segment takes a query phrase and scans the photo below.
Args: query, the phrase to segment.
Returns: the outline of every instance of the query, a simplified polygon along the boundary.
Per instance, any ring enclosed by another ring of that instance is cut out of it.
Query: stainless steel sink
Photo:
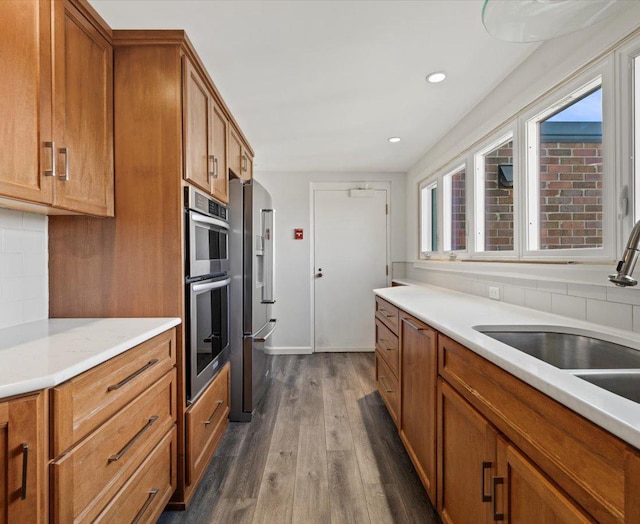
[[[578,373],[574,374],[582,379],[622,397],[626,398],[635,402],[640,403],[640,373],[604,373],[586,374],[582,375]]]
[[[571,330],[555,326],[477,326],[473,328],[486,335],[543,361],[559,368],[575,370],[584,369],[640,369],[640,351],[629,346],[595,337],[596,333],[588,332],[577,333],[563,332]]]

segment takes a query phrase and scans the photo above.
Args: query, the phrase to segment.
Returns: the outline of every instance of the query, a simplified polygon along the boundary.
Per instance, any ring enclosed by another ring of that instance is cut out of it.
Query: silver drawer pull
[[[109,392],[118,389],[126,384],[145,371],[157,363],[159,359],[151,359],[147,364],[124,379],[116,384],[108,386],[107,391]]]
[[[421,327],[407,319],[403,319],[403,321],[413,329],[419,332],[427,331],[426,330],[426,329]]]
[[[213,412],[208,420],[204,421],[204,424],[207,425],[211,424],[213,420],[216,413],[220,407],[224,402],[223,400],[219,400],[218,402],[217,400],[217,405]]]
[[[149,491],[149,495],[145,503],[139,511],[136,516],[132,522],[132,524],[138,524],[156,496],[159,492],[159,488],[155,488]]]
[[[379,376],[379,380],[385,390],[385,392],[390,393],[394,392],[394,390],[388,388],[384,381],[384,377],[383,376]]]
[[[378,311],[384,315],[385,317],[390,318],[395,316],[395,314],[389,313],[387,310],[380,308]]]
[[[121,451],[116,454],[109,457],[108,460],[109,463],[119,461],[131,448],[153,424],[158,420],[159,416],[152,416],[144,427],[123,447]]]

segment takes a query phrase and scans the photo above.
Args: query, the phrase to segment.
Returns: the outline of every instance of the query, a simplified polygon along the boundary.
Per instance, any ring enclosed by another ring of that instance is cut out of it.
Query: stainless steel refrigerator
[[[269,374],[269,359],[264,350],[265,343],[274,331],[278,321],[272,317],[271,308],[274,303],[275,265],[274,213],[270,194],[255,180],[248,182],[232,179],[229,185],[229,254],[231,270],[230,301],[231,402],[230,420],[235,421],[250,421],[253,413],[266,388]]]

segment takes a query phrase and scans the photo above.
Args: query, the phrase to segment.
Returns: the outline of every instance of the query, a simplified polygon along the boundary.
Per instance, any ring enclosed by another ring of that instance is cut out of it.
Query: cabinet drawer
[[[201,396],[189,409],[186,413],[187,447],[187,471],[189,484],[195,483],[206,468],[215,449],[228,424],[230,375],[230,365],[227,363]]]
[[[134,474],[94,521],[108,523],[119,522],[155,523],[159,517],[174,491],[176,484],[176,439],[177,431],[175,425],[145,460]]]
[[[176,420],[176,372],[174,368],[82,442],[51,465],[53,518],[57,522],[83,522],[93,520],[139,466],[165,433],[173,426]]]
[[[175,330],[171,329],[92,369],[50,390],[53,424],[51,458],[56,457],[95,429],[166,373],[175,365]]]
[[[397,308],[388,302],[376,296],[376,307],[375,316],[383,322],[394,334],[398,335],[399,311]]]
[[[399,358],[399,350],[398,337],[394,334],[380,321],[376,318],[376,349],[378,353],[385,361],[394,375],[398,378]]]
[[[397,378],[393,374],[384,359],[380,358],[379,353],[376,353],[376,385],[379,392],[388,409],[391,416],[398,427],[398,417],[400,410],[400,392]]]

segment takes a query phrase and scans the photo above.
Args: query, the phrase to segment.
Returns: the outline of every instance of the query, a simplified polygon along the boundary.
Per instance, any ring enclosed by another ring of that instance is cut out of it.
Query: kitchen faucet
[[[608,277],[610,281],[621,287],[633,286],[637,285],[637,280],[631,277],[640,251],[640,219],[635,224],[630,234],[622,260],[619,261],[616,268],[617,274],[612,274]]]

